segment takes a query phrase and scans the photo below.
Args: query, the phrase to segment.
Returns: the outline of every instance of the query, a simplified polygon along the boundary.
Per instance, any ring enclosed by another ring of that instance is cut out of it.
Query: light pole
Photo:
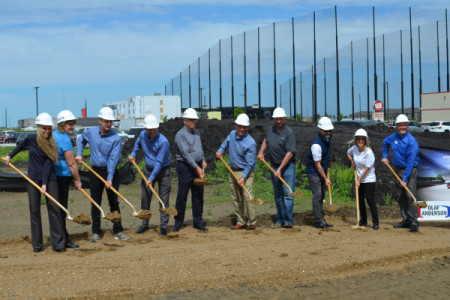
[[[386,111],[387,116],[386,116],[389,122],[389,86],[387,81],[386,83],[386,109],[387,107]]]
[[[360,110],[359,115],[361,121],[361,115],[362,111],[361,106],[361,95],[359,92],[359,106]]]
[[[36,117],[38,114],[38,91],[39,87],[35,86],[37,87],[34,87],[36,91]]]

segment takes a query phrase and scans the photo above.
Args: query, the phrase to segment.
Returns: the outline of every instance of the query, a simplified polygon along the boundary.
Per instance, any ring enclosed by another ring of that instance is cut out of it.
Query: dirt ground
[[[356,222],[355,209],[342,207],[334,214],[325,218],[335,226],[330,230],[319,230],[309,225],[311,212],[296,212],[294,229],[270,229],[275,210],[272,202],[257,208],[258,216],[257,231],[233,231],[228,228],[234,222],[229,216],[232,211],[230,203],[214,205],[207,203],[204,210],[209,229],[205,234],[192,228],[192,217],[189,209],[186,216],[186,226],[176,233],[170,232],[164,239],[158,236],[159,213],[156,203],[152,203],[151,229],[140,235],[134,233],[141,221],[133,217],[129,206],[121,205],[123,224],[131,241],[117,241],[113,239],[111,222],[102,221],[103,237],[99,243],[89,243],[90,227],[67,221],[72,240],[80,244],[79,249],[69,249],[64,253],[53,252],[47,239],[45,251],[36,254],[32,252],[29,234],[28,206],[26,193],[13,193],[1,192],[0,197],[0,298],[5,299],[240,299],[359,299],[447,299],[447,292],[450,285],[450,223],[428,223],[421,225],[419,233],[410,233],[405,229],[393,229],[392,225],[399,220],[397,207],[380,207],[381,228],[377,231],[351,229]],[[82,212],[90,215],[90,205],[80,192],[71,191],[69,205],[72,217]],[[119,188],[125,196],[139,210],[140,195],[137,183]],[[46,207],[42,206],[44,235],[49,236]],[[175,201],[176,188],[171,192],[171,205]],[[102,206],[107,214],[107,205],[105,200]],[[172,216],[169,225],[173,224]]]

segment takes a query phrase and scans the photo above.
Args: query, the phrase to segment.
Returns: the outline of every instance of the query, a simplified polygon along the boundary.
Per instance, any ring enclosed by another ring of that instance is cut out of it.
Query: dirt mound
[[[386,204],[386,198],[395,198],[395,187],[393,183],[395,179],[386,166],[381,163],[382,145],[383,139],[394,132],[394,129],[386,127],[383,123],[378,125],[366,128],[369,135],[371,145],[376,157],[376,162],[375,167],[377,179],[376,202],[382,205]],[[234,120],[230,119],[223,120],[200,120],[196,126],[200,130],[203,148],[208,165],[206,171],[207,173],[215,170],[216,159],[215,154],[223,141],[234,127]],[[315,123],[300,122],[287,120],[287,125],[296,133],[297,149],[297,158],[301,163],[305,164],[310,144],[318,133],[318,130]],[[346,156],[348,148],[348,141],[352,140],[357,127],[337,125],[332,138],[332,148],[331,163],[336,162],[341,162],[348,166],[351,166]],[[450,149],[450,140],[447,134],[432,133],[426,132],[424,133],[413,133],[420,146],[434,147],[445,149]],[[183,125],[183,120],[180,118],[168,120],[169,121],[160,125],[159,131],[166,136],[171,145],[172,163],[174,167],[176,161],[176,147],[174,142],[175,136],[178,131]],[[265,136],[267,129],[274,123],[270,120],[251,120],[251,125],[248,132],[255,140],[259,148]],[[123,148],[123,155],[128,156],[133,150],[135,138],[126,142]],[[136,158],[137,162],[143,160],[142,150]],[[302,183],[303,177],[297,178],[297,184]]]

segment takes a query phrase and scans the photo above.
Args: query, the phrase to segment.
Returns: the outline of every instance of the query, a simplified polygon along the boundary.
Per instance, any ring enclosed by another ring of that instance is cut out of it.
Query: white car
[[[431,132],[444,132],[449,133],[450,131],[450,121],[433,121],[435,122],[431,122],[428,126],[428,130]]]

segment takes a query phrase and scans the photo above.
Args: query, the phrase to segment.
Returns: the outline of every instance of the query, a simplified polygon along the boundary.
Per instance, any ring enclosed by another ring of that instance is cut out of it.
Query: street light
[[[38,91],[39,87],[35,86],[37,87],[33,87],[36,89],[36,117],[38,114]]]
[[[389,84],[390,83],[386,82],[386,109],[387,107],[386,112],[387,116],[386,116],[389,122],[390,119],[389,116]]]

